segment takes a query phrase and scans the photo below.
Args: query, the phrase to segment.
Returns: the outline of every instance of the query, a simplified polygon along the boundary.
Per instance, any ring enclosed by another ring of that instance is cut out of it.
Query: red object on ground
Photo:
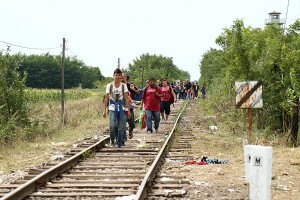
[[[193,165],[197,163],[196,161],[187,161],[185,162],[184,163],[184,164],[189,165]]]
[[[200,162],[194,161],[187,161],[182,164],[189,165],[206,165],[209,163],[201,161]]]
[[[146,115],[145,112],[142,116],[142,129],[146,128],[146,122],[145,115]]]
[[[201,161],[196,164],[200,165],[207,165],[209,163]]]

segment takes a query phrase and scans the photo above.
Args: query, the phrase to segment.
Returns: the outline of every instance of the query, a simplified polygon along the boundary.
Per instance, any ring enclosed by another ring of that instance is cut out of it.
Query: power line
[[[77,57],[77,55],[69,48],[70,47],[66,45],[66,50],[72,52],[70,53],[74,55],[73,56]]]
[[[41,48],[27,47],[19,45],[17,45],[3,41],[0,41],[2,43],[13,46],[21,48],[29,49],[38,50],[48,50],[62,48],[60,47],[46,48]]]

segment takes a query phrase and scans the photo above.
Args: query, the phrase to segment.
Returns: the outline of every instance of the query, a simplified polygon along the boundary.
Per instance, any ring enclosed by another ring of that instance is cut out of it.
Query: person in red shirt
[[[164,79],[162,83],[163,85],[162,89],[163,95],[161,98],[160,109],[161,116],[163,121],[166,123],[168,123],[168,118],[170,114],[170,104],[171,106],[170,99],[172,94],[173,97],[175,102],[177,102],[176,96],[172,88],[168,83],[166,79]]]
[[[149,79],[149,87],[145,88],[142,96],[141,107],[139,108],[143,109],[143,104],[144,106],[145,111],[146,115],[146,118],[147,132],[153,133],[152,122],[152,117],[154,120],[154,127],[156,134],[158,131],[160,119],[160,98],[163,96],[162,91],[160,87],[156,85],[156,81],[154,78],[150,78],[152,79]]]

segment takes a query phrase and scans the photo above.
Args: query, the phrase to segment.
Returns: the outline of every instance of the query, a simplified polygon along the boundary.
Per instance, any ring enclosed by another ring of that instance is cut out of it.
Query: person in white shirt
[[[128,90],[127,85],[121,82],[122,75],[122,71],[118,68],[114,71],[114,81],[111,83],[107,84],[106,88],[106,92],[105,96],[103,114],[101,115],[105,118],[107,114],[106,112],[108,101],[109,103],[108,109],[109,111],[109,128],[111,144],[113,146],[115,146],[115,139],[117,138],[118,147],[121,148],[122,146],[123,141],[124,137],[123,136],[125,127],[125,123],[126,123],[124,115],[125,115],[125,108],[126,106],[128,110],[127,113],[127,117],[130,118],[131,117],[129,100],[128,95]],[[119,130],[118,131],[117,134],[115,133],[115,129]]]

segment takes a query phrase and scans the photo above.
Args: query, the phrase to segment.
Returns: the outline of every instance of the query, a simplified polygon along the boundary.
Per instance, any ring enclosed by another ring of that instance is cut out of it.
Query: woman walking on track
[[[177,101],[176,95],[175,94],[172,88],[168,83],[166,79],[164,79],[162,83],[163,85],[162,90],[163,96],[161,97],[160,110],[161,116],[164,123],[168,123],[168,119],[170,114],[170,108],[171,103],[173,103]],[[173,96],[174,102],[170,102],[170,101]]]

